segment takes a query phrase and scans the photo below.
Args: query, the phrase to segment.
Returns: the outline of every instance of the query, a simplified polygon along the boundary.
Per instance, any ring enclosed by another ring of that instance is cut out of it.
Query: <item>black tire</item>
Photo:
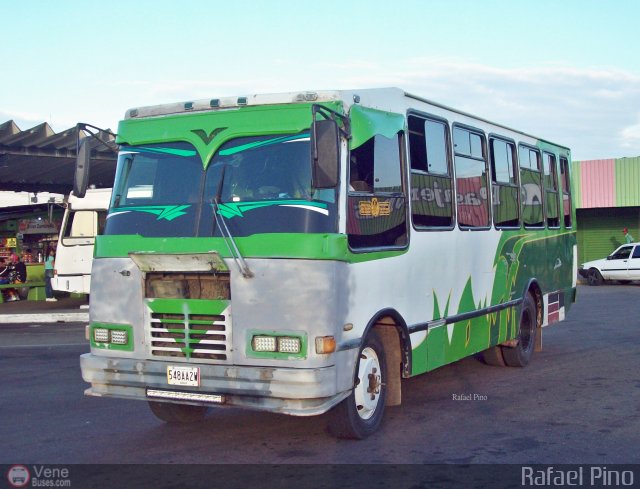
[[[588,284],[592,286],[599,286],[603,284],[604,280],[601,274],[597,269],[593,268],[589,270],[587,277]]]
[[[631,280],[618,280],[618,283],[622,285],[629,285],[631,282]]]
[[[514,367],[524,367],[529,363],[535,348],[536,340],[536,335],[538,334],[537,313],[535,302],[531,294],[526,294],[521,308],[519,324],[519,332],[517,338],[518,342],[515,347],[502,346],[502,352],[506,366]]]
[[[205,416],[208,410],[207,406],[200,406],[149,401],[148,404],[153,414],[159,419],[167,423],[192,423],[202,420]]]
[[[478,354],[478,358],[484,363],[491,366],[498,366],[502,367],[506,366],[501,346],[495,346],[483,351]]]
[[[330,413],[329,432],[336,437],[361,440],[373,434],[378,428],[383,418],[386,398],[386,381],[388,373],[383,345],[378,335],[373,330],[367,337],[360,349],[354,382],[354,386],[350,395],[333,409]]]

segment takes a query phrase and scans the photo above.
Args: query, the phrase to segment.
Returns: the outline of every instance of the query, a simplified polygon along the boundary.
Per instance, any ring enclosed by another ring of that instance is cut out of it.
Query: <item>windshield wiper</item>
[[[224,239],[228,249],[241,274],[246,278],[252,278],[254,275],[240,251],[226,223],[224,216],[218,212],[219,210],[220,200],[226,169],[226,165],[223,165],[220,179],[214,200],[214,217],[216,222],[216,226],[220,229],[220,232]]]

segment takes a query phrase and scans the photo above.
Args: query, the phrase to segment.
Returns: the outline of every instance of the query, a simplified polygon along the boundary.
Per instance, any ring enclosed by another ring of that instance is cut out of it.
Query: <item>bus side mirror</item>
[[[79,142],[77,154],[73,190],[75,196],[81,198],[85,196],[88,185],[89,177],[90,164],[91,146],[89,142],[90,137],[86,137]]]
[[[324,189],[333,188],[338,184],[339,162],[339,132],[337,123],[334,120],[328,119],[314,121],[311,132],[312,187],[316,189]]]

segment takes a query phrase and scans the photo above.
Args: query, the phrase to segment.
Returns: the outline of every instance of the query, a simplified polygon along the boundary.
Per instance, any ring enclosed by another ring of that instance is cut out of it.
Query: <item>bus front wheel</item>
[[[387,370],[383,345],[378,335],[373,330],[367,337],[360,350],[354,386],[350,395],[332,410],[329,431],[337,438],[363,439],[374,433],[381,423],[384,413],[386,394]]]
[[[201,406],[166,403],[161,402],[149,401],[149,406],[153,414],[159,419],[167,423],[190,423],[199,421],[205,417],[208,409],[206,406]]]

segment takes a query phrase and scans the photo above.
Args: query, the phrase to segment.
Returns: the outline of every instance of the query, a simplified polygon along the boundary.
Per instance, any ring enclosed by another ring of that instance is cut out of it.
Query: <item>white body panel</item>
[[[98,231],[99,213],[106,213],[111,195],[111,189],[89,189],[84,198],[78,198],[71,194],[68,202],[60,232],[56,253],[55,268],[56,272],[52,282],[52,289],[67,292],[88,294],[90,290],[90,283],[91,269],[93,258],[95,237]]]

